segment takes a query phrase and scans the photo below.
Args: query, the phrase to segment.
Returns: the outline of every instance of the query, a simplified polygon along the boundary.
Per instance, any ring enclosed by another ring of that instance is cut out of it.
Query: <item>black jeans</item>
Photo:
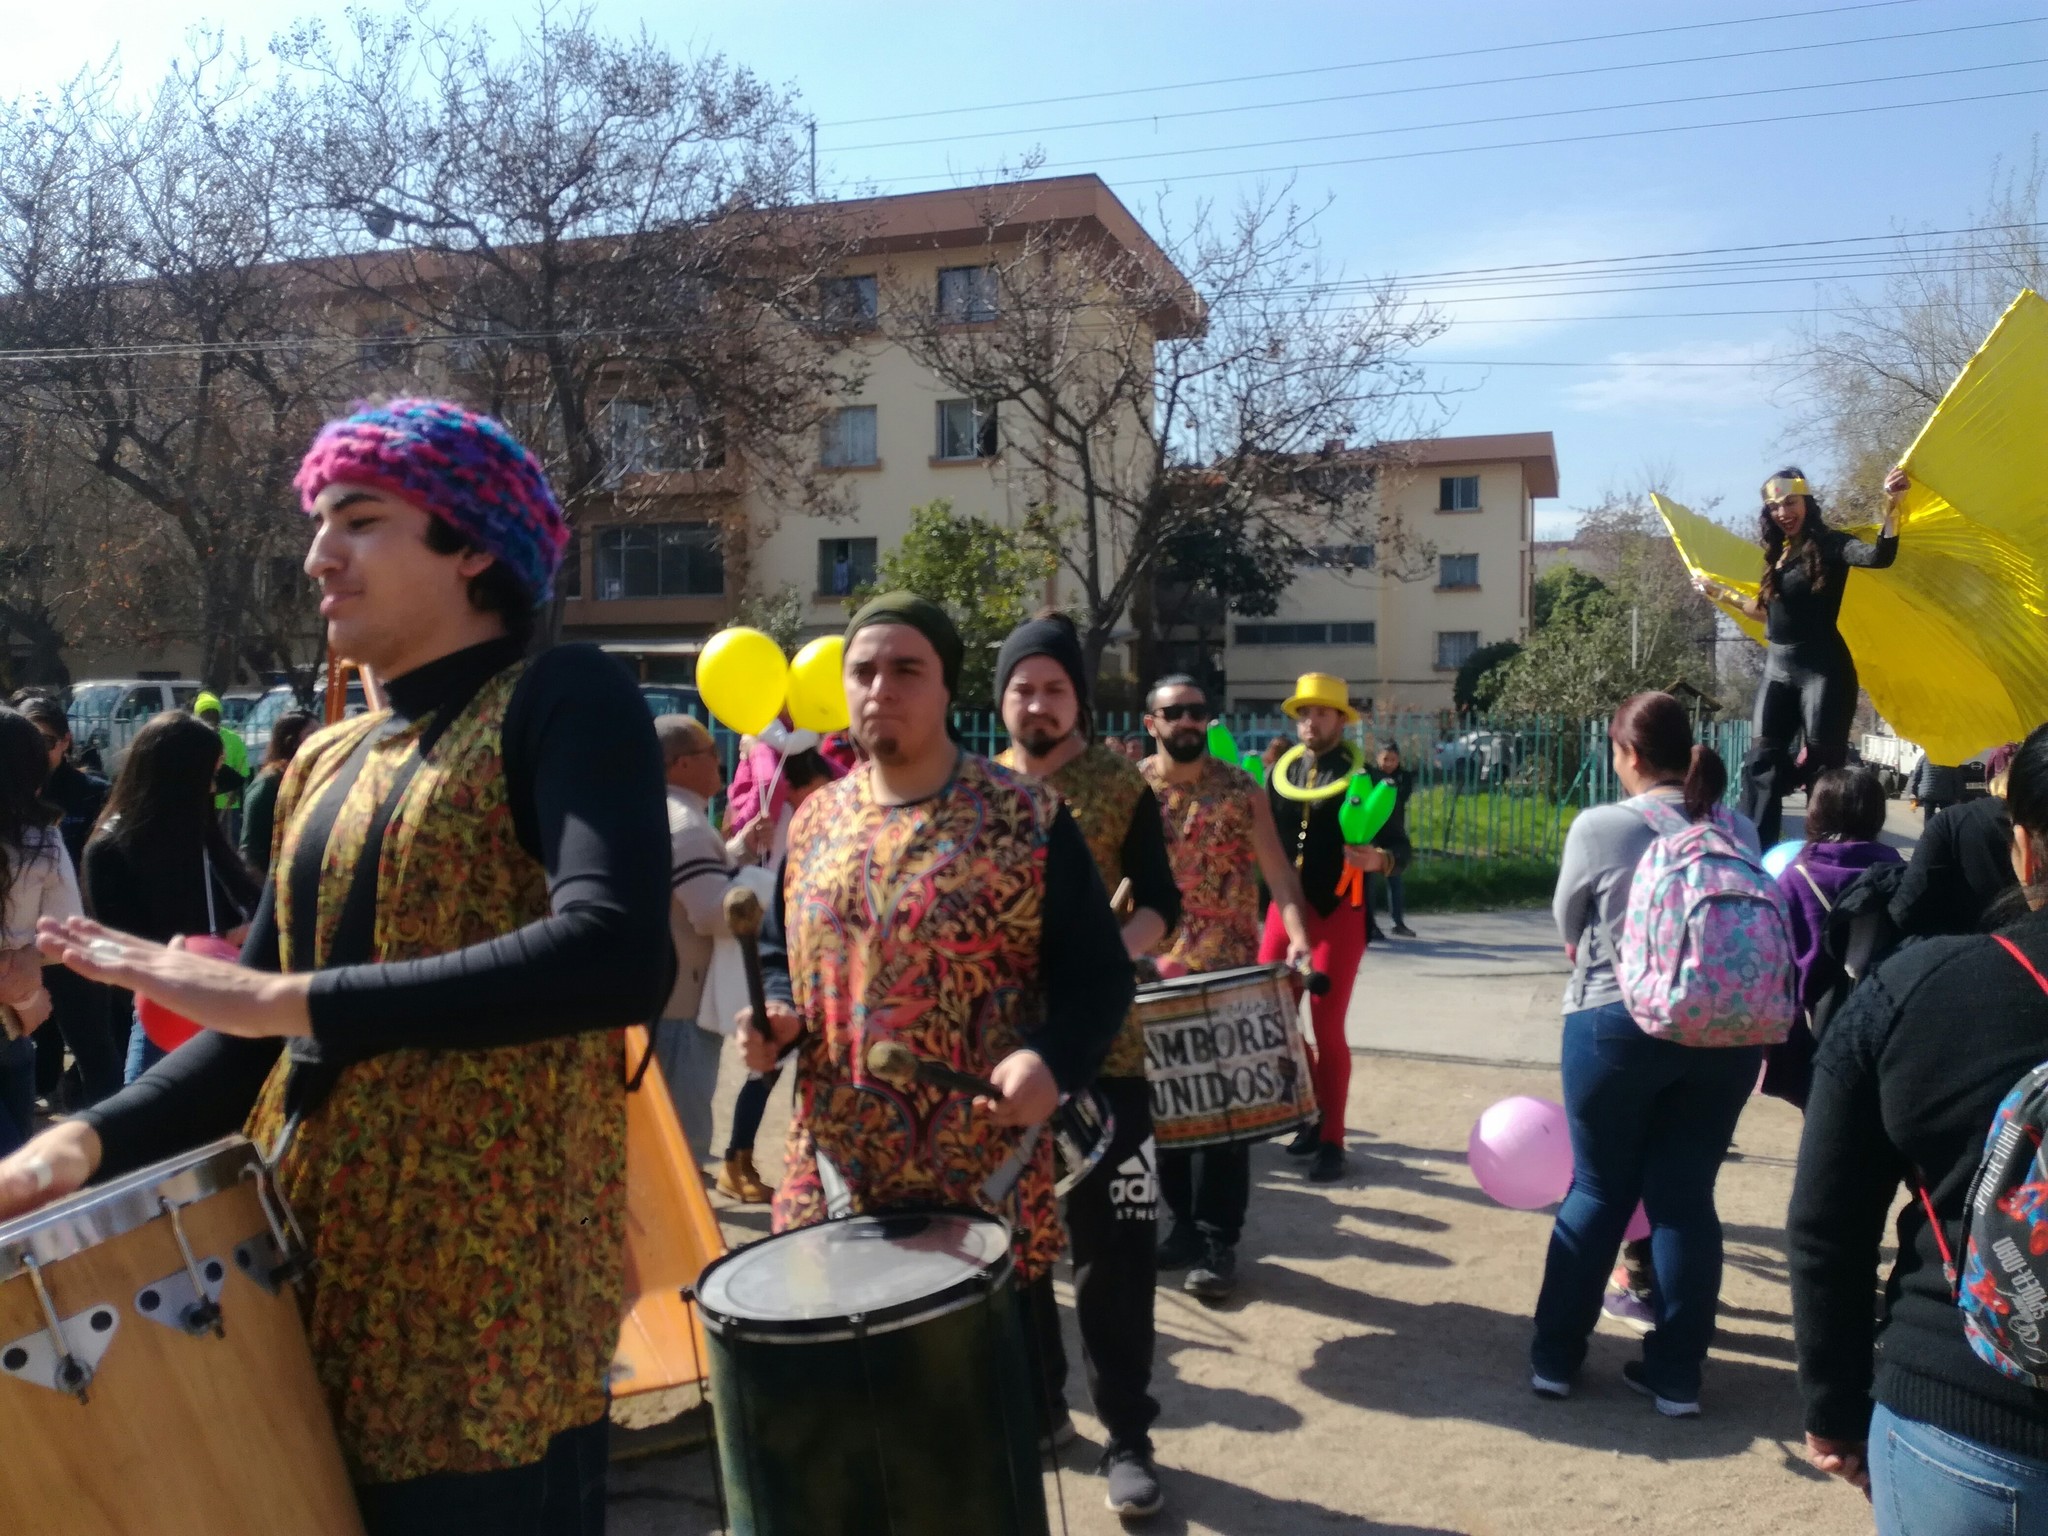
[[[1837,639],[1832,647],[1772,646],[1754,705],[1751,747],[1743,766],[1740,810],[1757,826],[1761,845],[1767,850],[1780,840],[1782,798],[1791,791],[1809,786],[1820,772],[1844,765],[1859,692],[1858,674],[1845,643]],[[1803,769],[1793,763],[1793,742],[1803,738],[1806,756]]]
[[[1247,1211],[1251,1183],[1250,1162],[1251,1142],[1241,1142],[1191,1150],[1163,1149],[1159,1154],[1160,1193],[1178,1228],[1191,1223],[1206,1236],[1230,1246],[1238,1243]]]
[[[1115,1130],[1109,1149],[1093,1171],[1066,1196],[1065,1213],[1073,1263],[1077,1315],[1091,1400],[1113,1446],[1149,1449],[1149,1429],[1159,1410],[1149,1391],[1154,1341],[1154,1297],[1157,1278],[1157,1186],[1149,1085],[1143,1078],[1102,1078],[1095,1085],[1115,1118]],[[1064,1397],[1067,1367],[1048,1277],[1037,1284],[1043,1294],[1031,1298],[1046,1384],[1055,1404]]]
[[[749,1074],[736,1094],[730,1137],[725,1156],[729,1158],[739,1152],[752,1153],[761,1121],[774,1088],[779,1079],[779,1067],[765,1074]]]
[[[609,1418],[553,1435],[541,1460],[515,1467],[479,1473],[439,1473],[393,1483],[358,1485],[356,1491],[367,1536],[442,1536],[459,1531],[465,1536],[604,1536]]]
[[[35,1035],[39,1056],[37,1086],[40,1094],[49,1098],[62,1075],[62,1050],[68,1046],[80,1076],[79,1109],[97,1103],[121,1088],[126,1047],[126,1027],[117,1034],[113,1022],[111,990],[59,965],[44,968],[43,981],[52,998],[52,1021]]]

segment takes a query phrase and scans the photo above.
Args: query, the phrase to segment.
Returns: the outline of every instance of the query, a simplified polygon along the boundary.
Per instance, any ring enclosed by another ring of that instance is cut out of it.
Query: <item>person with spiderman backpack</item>
[[[1553,910],[1575,968],[1565,999],[1562,1076],[1574,1163],[1573,1182],[1556,1218],[1535,1316],[1531,1387],[1540,1397],[1566,1397],[1585,1358],[1616,1252],[1639,1200],[1647,1212],[1654,1283],[1639,1300],[1648,1327],[1641,1360],[1628,1362],[1623,1376],[1667,1417],[1697,1415],[1702,1365],[1713,1335],[1722,1267],[1722,1231],[1713,1200],[1718,1172],[1768,1046],[1784,1039],[1794,1015],[1792,947],[1785,908],[1760,859],[1754,826],[1720,804],[1728,774],[1717,754],[1695,743],[1685,707],[1668,693],[1644,693],[1625,701],[1610,724],[1614,771],[1631,798],[1581,814],[1568,833]]]
[[[2048,725],[2023,743],[2010,769],[2011,858],[2029,910],[1997,934],[1933,938],[1899,950],[1860,985],[1820,1039],[1788,1226],[1795,1337],[1809,1453],[1815,1464],[1870,1494],[1879,1536],[1972,1536],[1979,1532],[2048,1533],[2048,1170],[2041,1153],[2048,1122],[2048,836]],[[1871,1297],[1888,1216],[1902,1187],[1913,1193],[1896,1218],[1897,1255],[1876,1310]]]

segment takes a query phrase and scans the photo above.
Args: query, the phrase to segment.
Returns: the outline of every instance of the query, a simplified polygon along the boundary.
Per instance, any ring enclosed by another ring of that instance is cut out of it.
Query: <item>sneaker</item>
[[[1650,1293],[1623,1286],[1610,1285],[1604,1292],[1602,1306],[1603,1314],[1640,1334],[1647,1334],[1655,1328],[1657,1321],[1656,1311]]]
[[[1141,1518],[1156,1514],[1164,1506],[1164,1497],[1156,1466],[1149,1449],[1112,1446],[1105,1454],[1101,1468],[1106,1476],[1106,1504],[1109,1510],[1123,1518]]]
[[[1205,1253],[1201,1261],[1190,1269],[1182,1285],[1186,1292],[1206,1302],[1219,1303],[1228,1299],[1235,1290],[1237,1261],[1235,1246],[1211,1239],[1207,1241]]]
[[[1165,1241],[1159,1245],[1157,1256],[1157,1267],[1161,1270],[1185,1270],[1200,1262],[1206,1253],[1206,1241],[1199,1229],[1190,1224],[1175,1223]]]
[[[774,1191],[761,1180],[754,1166],[751,1149],[729,1152],[717,1179],[717,1186],[722,1193],[743,1204],[764,1204],[772,1201]]]
[[[1657,1412],[1666,1417],[1676,1418],[1697,1417],[1701,1410],[1697,1400],[1676,1400],[1667,1398],[1656,1392],[1646,1379],[1641,1361],[1632,1360],[1625,1363],[1622,1369],[1624,1380],[1633,1390],[1652,1399]]]
[[[1347,1158],[1343,1147],[1336,1144],[1325,1143],[1318,1147],[1306,1176],[1310,1182],[1331,1183],[1343,1178],[1347,1170]]]
[[[1039,1436],[1038,1448],[1040,1455],[1049,1455],[1072,1444],[1078,1437],[1078,1431],[1069,1411],[1065,1406],[1061,1405],[1051,1428]]]
[[[1286,1155],[1293,1157],[1308,1157],[1313,1155],[1321,1144],[1320,1125],[1308,1125],[1299,1130],[1283,1149]]]
[[[1539,1373],[1531,1373],[1531,1389],[1535,1395],[1550,1400],[1565,1400],[1571,1395],[1572,1385],[1569,1381],[1548,1379]]]
[[[1405,938],[1416,938],[1414,931],[1402,923],[1397,923],[1391,928],[1394,935]]]

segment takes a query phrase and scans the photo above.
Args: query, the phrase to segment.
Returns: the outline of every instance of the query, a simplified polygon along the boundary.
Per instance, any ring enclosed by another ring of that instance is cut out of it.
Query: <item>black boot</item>
[[[1303,1157],[1312,1156],[1321,1144],[1321,1132],[1320,1123],[1302,1127],[1284,1147],[1285,1154],[1292,1157]]]

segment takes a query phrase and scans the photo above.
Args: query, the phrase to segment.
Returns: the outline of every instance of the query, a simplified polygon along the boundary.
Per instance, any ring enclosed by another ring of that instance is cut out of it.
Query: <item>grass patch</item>
[[[1409,835],[1418,852],[1485,860],[1542,859],[1554,864],[1562,848],[1566,830],[1578,812],[1578,806],[1510,788],[1436,783],[1418,789],[1410,801],[1406,818]]]
[[[1558,864],[1554,858],[1519,856],[1471,859],[1431,857],[1420,851],[1404,877],[1405,907],[1413,912],[1475,911],[1548,906],[1557,880]]]

